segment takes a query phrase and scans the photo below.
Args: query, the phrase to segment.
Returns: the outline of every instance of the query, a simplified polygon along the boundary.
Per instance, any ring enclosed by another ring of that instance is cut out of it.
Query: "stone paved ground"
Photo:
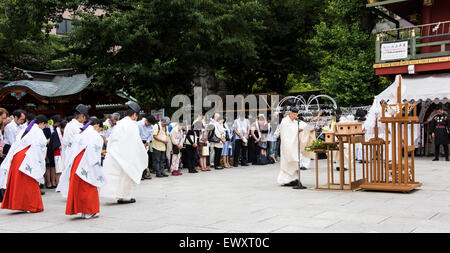
[[[0,232],[139,232],[189,232],[193,233],[202,232],[210,233],[223,232],[450,232],[450,162],[430,162],[431,158],[418,158],[416,162],[416,179],[424,184],[421,188],[410,193],[395,193],[356,191],[329,191],[309,189],[305,190],[294,190],[288,187],[280,187],[275,183],[279,170],[278,164],[265,166],[250,166],[193,174],[185,173],[179,177],[157,178],[143,181],[137,188],[136,195],[137,203],[129,205],[119,205],[101,198],[100,217],[89,220],[82,220],[74,216],[64,216],[65,200],[58,194],[46,189],[43,198],[45,211],[41,213],[29,214],[0,209]],[[302,181],[305,186],[313,187],[315,183],[314,170],[302,171]],[[322,179],[325,175],[325,160],[320,160]]]

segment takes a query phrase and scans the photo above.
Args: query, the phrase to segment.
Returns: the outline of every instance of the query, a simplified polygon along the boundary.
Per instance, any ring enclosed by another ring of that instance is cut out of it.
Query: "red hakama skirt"
[[[85,150],[83,150],[75,159],[71,169],[70,182],[69,186],[68,197],[66,207],[66,215],[73,215],[79,213],[92,214],[99,213],[99,196],[97,187],[90,184],[81,179],[76,173],[81,160],[84,154]]]
[[[29,145],[28,147],[19,152],[15,154],[12,160],[9,172],[6,191],[1,207],[3,209],[17,210],[35,212],[40,212],[44,210],[43,205],[39,184],[36,180],[20,171],[18,171],[26,155],[26,151],[31,147]]]

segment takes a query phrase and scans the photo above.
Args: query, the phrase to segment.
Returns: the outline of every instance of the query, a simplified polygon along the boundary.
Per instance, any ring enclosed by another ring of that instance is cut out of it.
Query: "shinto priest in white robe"
[[[67,151],[68,157],[64,165],[64,169],[62,174],[56,191],[60,191],[62,195],[66,198],[68,194],[69,189],[71,170],[75,159],[84,149],[85,151],[75,172],[83,181],[97,187],[101,187],[106,184],[106,180],[101,163],[101,153],[103,145],[103,139],[100,135],[92,126],[88,126],[84,131],[74,137],[71,146]]]
[[[83,124],[78,121],[79,120],[73,119],[65,126],[64,132],[61,144],[61,158],[63,162],[64,165],[66,165],[66,164],[71,156],[70,152],[70,148],[72,144],[75,137],[81,132],[81,128],[83,127]],[[64,171],[66,167],[64,166],[63,169]]]
[[[117,122],[112,131],[108,141],[107,151],[103,165],[107,182],[109,183],[100,189],[100,196],[103,197],[117,199],[129,199],[133,198],[134,190],[137,185],[140,184],[142,173],[148,166],[148,155],[140,137],[137,122],[133,120],[128,116]]]
[[[296,120],[291,120],[288,115],[281,120],[280,126],[280,138],[281,142],[280,151],[280,172],[278,176],[277,182],[281,185],[287,184],[298,179],[299,169],[299,148],[300,144],[299,137],[299,130],[305,128],[307,124],[304,122],[300,122]]]

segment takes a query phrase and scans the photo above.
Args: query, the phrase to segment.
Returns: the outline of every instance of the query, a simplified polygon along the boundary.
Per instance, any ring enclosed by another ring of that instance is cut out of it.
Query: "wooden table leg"
[[[335,151],[332,151],[330,152],[331,156],[331,179],[333,185],[334,183],[334,163],[333,152]]]
[[[340,189],[343,190],[344,186],[344,150],[344,146],[342,140],[342,136],[339,136],[339,166],[340,168],[339,172],[340,178]]]
[[[319,187],[319,179],[318,164],[318,152],[315,152],[315,159],[316,175],[316,189],[320,188]]]
[[[328,146],[327,148],[327,185],[329,190],[330,188],[330,162],[332,162],[332,158],[330,161],[330,150]]]
[[[349,169],[348,167],[349,175],[349,187],[350,191],[352,189],[351,185],[352,179],[352,157],[351,153],[352,149],[351,136],[348,136],[348,163]]]

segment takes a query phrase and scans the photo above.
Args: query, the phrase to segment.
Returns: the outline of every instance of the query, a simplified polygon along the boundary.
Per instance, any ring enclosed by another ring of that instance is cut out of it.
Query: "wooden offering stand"
[[[360,185],[364,183],[365,181],[364,177],[357,179],[356,167],[355,144],[363,142],[365,133],[362,130],[362,122],[340,122],[336,124],[336,131],[335,135],[338,139],[339,151],[339,165],[340,169],[339,173],[340,177],[340,181],[339,190],[353,190],[358,189]],[[345,166],[344,155],[344,143],[348,143],[348,184],[345,183],[345,175],[344,170]],[[352,170],[353,172],[353,178],[352,175]]]
[[[383,103],[382,108],[382,115],[380,122],[385,123],[385,133],[386,139],[383,144],[378,137],[371,139],[368,143],[364,143],[365,151],[365,166],[367,179],[365,183],[361,185],[361,189],[384,191],[392,191],[409,192],[418,187],[423,185],[415,181],[414,152],[415,148],[414,143],[414,123],[419,121],[417,115],[416,103],[401,102],[401,75],[397,92],[397,104],[389,104]],[[410,126],[411,137],[410,135],[411,146],[408,145],[408,123]],[[392,150],[392,162],[389,161],[389,150]],[[391,127],[391,138],[389,141],[389,123]],[[390,116],[385,115],[388,110],[390,112]],[[411,159],[410,161],[408,155],[411,152]],[[378,132],[376,125],[376,135]]]
[[[355,190],[364,182],[364,178],[359,179],[357,180],[356,172],[355,143],[361,143],[364,139],[364,134],[362,131],[362,123],[356,122],[345,122],[341,123],[337,123],[334,130],[324,132],[325,138],[324,144],[327,144],[327,149],[319,150],[314,150],[316,157],[316,189],[337,190]],[[318,153],[327,153],[327,184],[323,186],[319,186],[318,159]],[[344,143],[349,143],[348,184],[345,183],[344,164]],[[342,168],[339,172],[339,183],[334,183],[334,165],[333,152],[338,151],[340,168]],[[337,150],[330,147],[337,145],[340,147]],[[352,175],[352,169],[353,171],[353,178]]]

